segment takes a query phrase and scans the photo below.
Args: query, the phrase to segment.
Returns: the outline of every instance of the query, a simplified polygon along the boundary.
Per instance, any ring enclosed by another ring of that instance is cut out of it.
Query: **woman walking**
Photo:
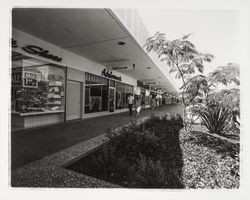
[[[140,112],[141,108],[141,101],[139,96],[136,96],[135,101],[135,106],[136,116],[138,116]]]

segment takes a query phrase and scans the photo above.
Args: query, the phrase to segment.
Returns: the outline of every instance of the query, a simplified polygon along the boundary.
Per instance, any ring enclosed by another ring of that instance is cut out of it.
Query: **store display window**
[[[150,91],[149,90],[145,90],[145,105],[150,105],[151,100]]]
[[[56,65],[44,62],[36,59],[23,57],[23,59],[20,55],[20,59],[12,60],[12,76],[11,99],[11,104],[12,112],[19,113],[49,112],[58,111],[64,111],[65,93],[65,71],[63,67]]]
[[[116,82],[116,109],[121,109],[125,108],[126,104],[125,102],[126,102],[125,84],[118,82]]]
[[[128,107],[127,100],[127,99],[129,95],[129,94],[133,94],[133,86],[118,82],[116,82],[116,109],[122,109]]]
[[[85,73],[85,81],[86,79],[85,86],[85,113],[91,113],[103,111],[108,111],[108,89],[109,91],[108,79],[104,78],[103,77],[88,73]]]

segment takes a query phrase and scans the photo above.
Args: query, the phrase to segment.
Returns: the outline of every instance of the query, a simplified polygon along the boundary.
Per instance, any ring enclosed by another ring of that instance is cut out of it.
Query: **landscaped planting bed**
[[[133,123],[115,132],[110,131],[108,135],[110,140],[99,149],[93,153],[66,167],[67,169],[101,179],[128,188],[239,188],[239,144],[231,143],[198,131],[194,131],[187,133],[183,128],[183,121],[179,115],[165,115],[158,117],[154,116],[142,123]]]
[[[183,126],[183,121],[179,115],[165,115],[158,117],[154,116],[142,123],[133,123],[126,127],[121,128],[119,131],[109,133],[108,136],[110,141],[97,151],[90,155],[78,161],[67,167],[68,169],[91,176],[129,188],[184,188],[181,179],[181,170],[183,165],[182,154],[179,143],[179,131]]]

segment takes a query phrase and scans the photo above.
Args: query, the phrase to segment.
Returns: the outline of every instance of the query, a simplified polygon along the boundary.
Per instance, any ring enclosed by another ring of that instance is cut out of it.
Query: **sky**
[[[166,34],[166,38],[171,40],[176,39],[188,33],[192,33],[189,39],[193,42],[199,51],[213,54],[215,57],[212,63],[206,65],[204,74],[206,74],[214,69],[218,66],[226,65],[227,63],[232,62],[240,64],[240,45],[239,41],[240,33],[240,12],[237,10],[168,10],[164,9],[160,10],[146,9],[142,10],[138,9],[138,12],[151,36],[156,32],[159,31]],[[177,80],[178,85],[180,84]]]

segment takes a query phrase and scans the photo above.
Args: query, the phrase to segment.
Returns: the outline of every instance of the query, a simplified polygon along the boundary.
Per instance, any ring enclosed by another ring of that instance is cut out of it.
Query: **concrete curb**
[[[226,141],[230,143],[239,145],[240,143],[240,141],[238,141],[231,139],[218,135],[214,133],[215,134],[211,133],[210,133],[202,131],[195,131],[197,130],[193,131],[193,132],[197,132],[205,134],[215,138],[220,139]]]

